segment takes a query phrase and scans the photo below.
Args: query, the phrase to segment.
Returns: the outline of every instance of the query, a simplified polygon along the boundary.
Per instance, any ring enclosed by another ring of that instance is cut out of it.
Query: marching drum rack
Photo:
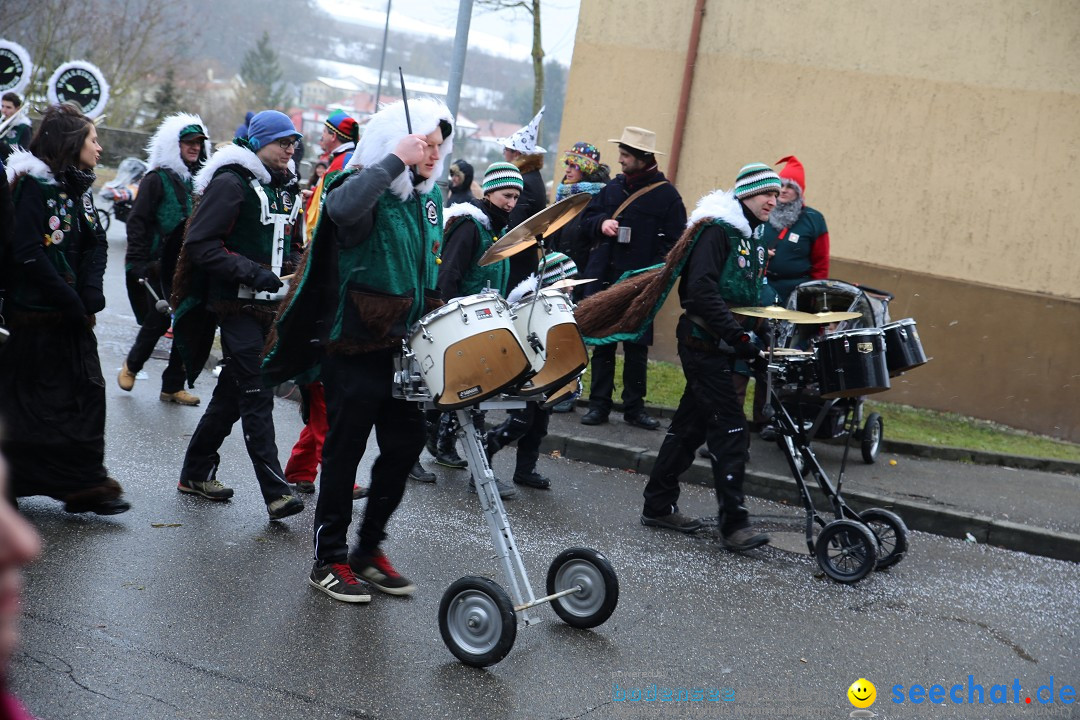
[[[516,639],[518,612],[524,625],[529,626],[537,621],[530,613],[531,608],[548,603],[563,621],[575,628],[593,628],[605,622],[615,610],[619,594],[618,580],[612,565],[602,553],[588,548],[574,547],[562,551],[550,565],[546,579],[546,595],[538,597],[534,594],[521,553],[513,533],[487,457],[483,431],[474,424],[474,412],[492,409],[507,410],[524,408],[529,396],[500,395],[456,410],[462,439],[482,510],[497,557],[511,592],[489,578],[480,576],[465,576],[452,583],[443,594],[439,610],[440,633],[449,650],[463,663],[476,667],[484,667],[497,663],[509,653]],[[424,409],[436,408],[411,353],[407,349],[397,361],[394,397],[420,403]]]
[[[797,353],[780,353],[770,347],[767,354],[766,381],[767,402],[764,412],[776,428],[778,444],[796,483],[806,513],[805,534],[808,549],[824,573],[833,580],[844,583],[856,583],[872,571],[885,569],[900,562],[908,550],[908,529],[900,516],[883,508],[872,508],[857,513],[844,501],[841,491],[844,467],[850,445],[846,445],[838,479],[835,486],[811,447],[811,436],[805,424],[794,420],[781,399],[778,386],[785,384],[805,387],[818,376],[838,370],[822,364],[813,351]],[[777,337],[777,325],[782,321],[804,324],[819,324],[843,321],[852,313],[806,313],[774,306],[767,308],[734,308],[733,313],[768,319],[773,337]],[[831,521],[813,504],[806,478],[813,475],[835,518]]]

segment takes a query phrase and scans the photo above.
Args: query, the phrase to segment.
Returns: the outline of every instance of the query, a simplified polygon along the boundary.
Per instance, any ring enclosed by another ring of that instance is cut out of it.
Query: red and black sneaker
[[[365,557],[350,556],[349,564],[356,575],[384,593],[402,596],[410,595],[417,589],[413,583],[396,571],[384,553],[377,549]]]
[[[322,592],[339,601],[353,603],[370,603],[371,597],[356,578],[349,564],[345,563],[330,563],[323,565],[316,563],[313,568],[309,577],[309,584]]]

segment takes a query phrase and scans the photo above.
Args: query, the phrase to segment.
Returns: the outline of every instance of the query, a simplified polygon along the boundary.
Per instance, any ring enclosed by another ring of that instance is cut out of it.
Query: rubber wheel
[[[456,581],[444,592],[439,609],[439,625],[442,638],[447,647],[461,662],[474,667],[484,667],[497,663],[508,654],[516,638],[517,624],[512,602],[504,589],[489,578],[468,575]]]
[[[864,426],[861,439],[861,450],[863,459],[866,464],[875,464],[883,435],[883,421],[880,415],[875,412],[870,413]]]
[[[546,587],[548,595],[579,586],[580,591],[551,601],[552,608],[562,620],[573,627],[582,629],[595,627],[606,621],[614,611],[618,601],[619,593],[618,579],[610,562],[600,552],[587,548],[570,548],[559,554],[552,563],[547,574]]]
[[[105,232],[109,230],[111,218],[107,210],[101,209],[96,209],[96,213],[99,224]]]
[[[824,527],[818,535],[815,545],[815,554],[819,565],[829,578],[844,583],[854,583],[862,579],[874,569],[877,563],[878,544],[873,532],[866,526],[858,522],[849,520],[835,520]]]
[[[876,569],[883,570],[896,564],[902,560],[908,549],[908,530],[902,518],[893,512],[878,508],[872,508],[858,514],[861,520],[874,534],[878,542],[878,549]]]

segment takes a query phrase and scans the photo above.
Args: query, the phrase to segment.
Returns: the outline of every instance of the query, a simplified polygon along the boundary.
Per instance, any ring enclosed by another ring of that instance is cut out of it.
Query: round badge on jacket
[[[433,200],[428,199],[425,207],[427,220],[431,225],[436,226],[438,223],[438,216],[437,207]]]

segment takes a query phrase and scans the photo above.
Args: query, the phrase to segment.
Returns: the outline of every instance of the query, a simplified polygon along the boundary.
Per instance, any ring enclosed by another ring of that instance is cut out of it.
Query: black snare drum
[[[917,330],[915,321],[911,318],[906,318],[883,326],[886,346],[886,360],[889,376],[893,377],[926,363],[928,359],[923,349]]]
[[[825,399],[853,397],[885,391],[891,387],[885,357],[885,343],[883,330],[879,328],[865,328],[828,333],[817,342],[817,361],[820,391],[820,396]]]

